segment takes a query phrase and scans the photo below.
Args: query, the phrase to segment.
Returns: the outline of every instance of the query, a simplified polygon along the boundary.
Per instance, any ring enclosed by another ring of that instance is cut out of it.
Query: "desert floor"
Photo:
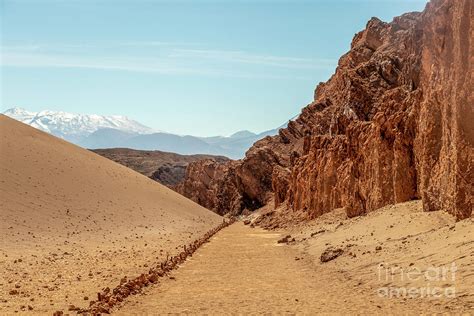
[[[388,207],[363,217],[348,220],[340,211],[290,231],[295,240],[283,245],[276,242],[289,231],[276,233],[237,223],[221,231],[189,260],[158,285],[148,288],[140,295],[130,298],[116,313],[121,315],[140,314],[212,314],[216,313],[235,314],[295,313],[299,314],[330,313],[377,313],[403,314],[472,312],[474,305],[474,248],[472,219],[456,223],[449,215],[440,212],[422,213],[420,202],[412,202]],[[322,252],[330,245],[344,250],[344,254],[331,262],[321,263],[319,259]],[[416,288],[421,292],[414,297],[384,297],[387,288],[392,289]],[[423,294],[421,289],[439,290],[442,296]],[[445,268],[446,274],[435,275],[439,268]],[[456,266],[454,277],[451,269],[453,262]],[[403,272],[413,271],[409,279]],[[457,297],[451,297],[453,288]]]

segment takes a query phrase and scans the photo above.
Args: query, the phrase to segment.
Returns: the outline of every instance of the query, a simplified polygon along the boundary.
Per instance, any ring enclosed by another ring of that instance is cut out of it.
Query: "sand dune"
[[[69,305],[87,307],[97,291],[103,287],[116,285],[123,276],[134,276],[146,270],[147,265],[158,260],[175,251],[177,247],[194,239],[222,221],[219,216],[140,174],[100,156],[1,115],[0,116],[0,205],[1,214],[0,229],[1,235],[0,268],[3,272],[0,277],[0,310],[9,313],[31,309],[35,312],[49,312],[57,310],[67,310]]]

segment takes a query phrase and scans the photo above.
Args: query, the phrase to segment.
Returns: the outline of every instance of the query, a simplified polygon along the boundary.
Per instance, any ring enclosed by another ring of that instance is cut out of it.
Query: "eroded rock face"
[[[319,84],[315,92],[315,100],[303,109],[300,116],[274,137],[268,137],[256,143],[241,161],[222,163],[195,162],[188,167],[186,181],[177,190],[195,201],[220,213],[238,213],[244,209],[252,210],[268,203],[273,195],[276,207],[285,204],[292,210],[306,212],[309,217],[315,217],[336,208],[345,207],[349,216],[356,216],[389,204],[422,198],[425,211],[444,209],[461,219],[472,215],[474,143],[473,46],[474,3],[470,0],[432,0],[423,13],[409,13],[396,18],[389,24],[374,18],[369,21],[366,29],[355,36],[349,52],[341,57],[336,72],[328,82]]]
[[[470,0],[461,1],[436,1],[430,4],[424,18],[424,46],[421,67],[421,83],[424,88],[424,97],[420,105],[418,126],[419,132],[416,145],[417,153],[420,158],[420,191],[425,211],[446,209],[460,218],[472,216],[474,165],[474,57],[474,2]]]
[[[206,159],[188,165],[186,172],[185,180],[176,186],[175,190],[203,206],[220,214],[232,211],[230,208],[230,202],[226,200],[224,201],[220,193],[224,188],[229,188],[234,189],[234,184],[227,180],[230,176],[230,170],[233,166],[234,162],[219,163],[214,160]],[[220,204],[226,204],[227,209],[220,209]],[[235,203],[238,203],[239,196],[234,197],[236,199]],[[222,186],[223,182],[227,185]],[[226,197],[230,200],[230,196]]]

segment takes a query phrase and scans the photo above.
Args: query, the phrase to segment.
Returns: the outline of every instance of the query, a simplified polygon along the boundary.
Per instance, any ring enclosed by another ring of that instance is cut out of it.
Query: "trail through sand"
[[[376,293],[369,290],[341,271],[316,262],[297,248],[276,243],[281,235],[258,228],[253,229],[240,223],[236,223],[220,232],[206,245],[197,251],[193,257],[171,275],[170,279],[146,290],[142,295],[131,298],[116,313],[121,315],[142,314],[213,314],[217,313],[230,314],[295,313],[299,314],[324,313],[358,313],[362,312],[378,313],[382,311],[411,313],[424,310],[443,309],[442,305],[433,308],[433,302],[429,300],[398,301],[377,297]]]
[[[217,312],[228,313],[236,312],[243,313],[251,312],[262,313],[271,311],[286,312],[303,311],[315,306],[318,301],[312,294],[317,290],[313,281],[316,276],[304,262],[294,261],[297,253],[276,243],[281,235],[259,229],[252,229],[238,223],[222,231],[173,274],[174,280],[170,280],[146,292],[144,296],[134,299],[118,312],[123,315],[133,313],[213,313]]]

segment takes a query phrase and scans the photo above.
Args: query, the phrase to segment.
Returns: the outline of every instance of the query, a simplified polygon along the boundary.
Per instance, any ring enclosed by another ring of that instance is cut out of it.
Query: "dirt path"
[[[172,278],[146,290],[142,295],[131,298],[115,313],[124,315],[137,314],[146,315],[178,313],[203,314],[222,314],[303,313],[358,313],[363,312],[380,313],[384,310],[406,312],[413,311],[409,304],[397,304],[393,301],[381,299],[368,295],[367,290],[358,286],[358,282],[345,274],[311,261],[309,257],[301,258],[302,254],[292,247],[276,244],[280,235],[257,228],[252,229],[240,223],[236,223],[217,234],[190,259],[172,274]]]

